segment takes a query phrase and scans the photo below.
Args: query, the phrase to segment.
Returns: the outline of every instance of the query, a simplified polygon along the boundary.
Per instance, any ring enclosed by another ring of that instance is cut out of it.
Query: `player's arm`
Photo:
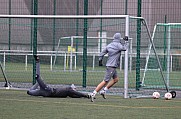
[[[103,50],[99,55],[99,66],[103,66],[102,61],[104,57],[105,53],[106,55],[108,51],[107,52],[107,48],[103,49]]]
[[[129,47],[129,40],[128,36],[126,36],[124,37],[122,42],[120,42],[120,46],[119,47],[121,51],[126,51]]]

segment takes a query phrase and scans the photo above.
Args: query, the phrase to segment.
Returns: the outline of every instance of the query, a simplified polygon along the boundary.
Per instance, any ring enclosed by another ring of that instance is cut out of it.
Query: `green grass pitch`
[[[67,98],[51,98],[35,97],[27,95],[26,91],[14,90],[5,90],[1,89],[0,92],[0,106],[1,104],[0,113],[0,119],[152,119],[156,118],[161,119],[180,119],[181,115],[181,102],[180,98],[176,98],[171,100],[157,99],[123,99],[123,97],[112,95],[108,95],[106,100],[98,95],[94,103],[89,101],[91,100],[83,98],[79,99]]]

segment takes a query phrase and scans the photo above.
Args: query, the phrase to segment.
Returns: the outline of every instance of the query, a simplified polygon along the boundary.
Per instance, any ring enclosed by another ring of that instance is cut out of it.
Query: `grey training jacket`
[[[129,45],[129,43],[124,41],[121,41],[121,35],[120,33],[116,33],[114,36],[114,40],[104,48],[102,52],[100,53],[99,57],[99,61],[102,60],[105,54],[108,54],[108,59],[106,64],[107,68],[108,66],[111,67],[119,67],[120,63],[121,50],[122,51],[126,51],[128,49]]]

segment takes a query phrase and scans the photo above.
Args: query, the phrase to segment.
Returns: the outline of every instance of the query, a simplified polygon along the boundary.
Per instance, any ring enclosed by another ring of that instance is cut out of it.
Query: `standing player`
[[[100,94],[104,97],[102,98],[106,99],[105,95],[106,91],[110,88],[116,83],[117,83],[119,79],[117,73],[116,68],[119,67],[120,61],[121,51],[126,51],[128,49],[129,45],[128,41],[128,37],[122,38],[125,40],[121,40],[121,35],[120,33],[116,33],[113,37],[114,38],[112,42],[106,46],[106,48],[100,53],[99,60],[99,66],[103,66],[102,61],[105,54],[108,54],[108,57],[106,65],[106,72],[103,81],[99,83],[95,90],[90,94],[91,98],[92,103],[93,102],[96,94],[100,91]],[[113,78],[113,80],[110,79]],[[103,90],[100,89],[104,88],[103,89]],[[105,86],[107,87],[104,87]]]
[[[82,93],[81,93],[77,91],[76,90],[75,86],[73,85],[69,87],[61,88],[52,88],[46,85],[41,78],[40,73],[40,67],[39,58],[38,56],[34,56],[34,57],[36,61],[36,81],[37,81],[27,92],[28,95],[36,96],[51,97],[55,97],[64,98],[68,97],[75,98],[80,98],[82,97],[87,98],[91,97],[89,95]]]

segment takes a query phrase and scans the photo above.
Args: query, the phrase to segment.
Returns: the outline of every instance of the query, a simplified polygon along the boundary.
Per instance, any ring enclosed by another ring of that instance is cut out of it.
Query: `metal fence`
[[[153,32],[155,24],[160,23],[181,23],[181,0],[116,0],[0,0],[0,14],[15,15],[124,15],[124,14],[141,17],[145,18],[149,26],[151,32]],[[55,53],[58,42],[60,38],[70,36],[84,36],[83,27],[84,21],[79,19],[75,19],[71,21],[63,20],[62,21],[54,19],[16,19],[10,18],[6,19],[0,18],[0,51],[7,51],[5,54],[1,53],[1,59],[5,64],[4,58],[6,54],[11,51],[22,51],[25,53],[19,53],[16,57],[6,56],[6,62],[10,61],[17,62],[17,66],[13,67],[15,71],[18,67],[18,62],[21,58],[26,59],[21,62],[25,63],[25,71],[28,70],[28,61],[31,65],[33,61],[32,57],[28,59],[28,55],[32,55],[34,41],[37,41],[37,52],[48,52]],[[133,51],[130,56],[133,56],[133,64],[130,64],[130,69],[134,70],[138,67],[140,63],[140,59],[136,57],[143,57],[138,52],[139,45],[143,45],[144,48],[148,49],[146,45],[139,43],[145,39],[141,35],[142,29],[138,21],[134,26],[130,26],[134,29],[131,33],[134,33],[133,42]],[[181,30],[177,29],[172,31],[174,38],[175,43],[171,44],[174,49],[170,56],[171,60],[171,70],[179,71],[181,69],[179,67],[181,64],[180,56],[181,52],[180,31]],[[162,44],[161,50],[168,45],[163,45],[165,39],[167,39],[166,35],[167,28],[163,27],[162,33],[162,37],[158,40],[160,44],[155,43],[157,48]],[[98,33],[103,34],[105,30],[101,27],[102,25],[102,20],[98,21],[99,30],[94,34]],[[53,55],[49,53],[48,57],[50,57],[50,61],[45,61],[46,58],[44,58],[44,62],[49,62],[50,64],[49,68],[52,69],[53,65]],[[10,76],[13,79],[19,78],[13,70]],[[114,30],[108,33],[107,37],[112,37]],[[90,64],[95,61],[93,55],[90,59]],[[30,76],[28,71],[28,79],[32,80],[32,73]],[[92,76],[91,78],[97,79],[98,74],[94,77]],[[144,64],[146,56],[142,59]],[[179,82],[177,77],[173,80]],[[24,71],[20,69],[20,73],[24,72]],[[42,54],[46,57],[48,54]],[[139,74],[141,71],[135,71]],[[156,34],[160,34],[159,30]],[[21,82],[24,82],[23,77]],[[25,55],[27,51],[29,54]],[[7,72],[12,68],[6,70]],[[89,20],[88,23],[93,21]],[[69,78],[74,75],[73,73]],[[38,29],[36,26],[38,23]],[[24,56],[22,58],[20,54]],[[165,56],[162,54],[159,56]],[[32,65],[30,70],[32,71]],[[65,60],[65,55],[63,56]],[[134,76],[130,78],[135,78]],[[87,32],[91,32],[91,30]],[[55,76],[60,74],[56,74]],[[10,63],[7,64],[11,65]],[[140,76],[136,74],[139,77]]]
[[[147,21],[149,25],[151,32],[156,23],[177,23],[181,22],[181,0],[148,0],[144,1],[140,0],[65,0],[67,1],[61,0],[4,0],[0,0],[0,14],[21,15],[30,15],[34,14],[41,15],[121,15],[126,14],[134,16],[140,16],[144,17]],[[33,20],[20,20],[10,19],[4,20],[0,19],[1,29],[3,29],[1,32],[2,36],[0,39],[0,49],[19,50],[32,50],[33,39],[35,38],[34,30],[33,28],[34,24]],[[39,50],[52,50],[54,51],[59,38],[64,36],[83,35],[77,28],[75,34],[72,34],[72,32],[67,32],[66,28],[59,30],[55,29],[59,21],[53,20],[38,20],[38,23],[41,23],[43,25],[49,24],[46,29],[38,29],[37,37],[39,45],[45,45],[48,49],[42,48]],[[74,24],[78,25],[82,23],[78,21],[74,21]],[[10,24],[19,24],[14,26]],[[21,33],[21,37],[19,36]]]

